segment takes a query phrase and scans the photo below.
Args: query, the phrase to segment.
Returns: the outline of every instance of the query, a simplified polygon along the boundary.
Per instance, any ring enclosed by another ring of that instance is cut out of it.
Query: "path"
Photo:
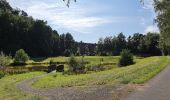
[[[152,79],[147,83],[144,86],[137,88],[137,90],[128,95],[124,100],[170,100],[170,65],[166,68],[160,73],[155,77]]]
[[[121,90],[122,86],[120,86],[115,88],[114,86],[101,86],[85,87],[75,87],[61,88],[45,89],[36,89],[31,87],[31,84],[40,78],[48,74],[44,74],[44,75],[39,76],[32,79],[27,80],[23,81],[17,85],[17,88],[28,93],[29,93],[42,96],[48,98],[46,99],[55,100],[113,100],[113,97],[116,96],[114,95],[119,93],[115,93],[115,89],[117,89]]]

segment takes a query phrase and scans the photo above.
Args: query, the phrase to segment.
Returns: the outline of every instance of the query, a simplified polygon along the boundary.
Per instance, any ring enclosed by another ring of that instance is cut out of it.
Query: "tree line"
[[[31,57],[41,57],[56,56],[60,56],[64,55],[69,56],[71,53],[76,54],[79,46],[82,48],[83,42],[80,43],[75,41],[71,33],[60,34],[55,30],[54,30],[49,26],[48,26],[46,21],[35,19],[37,20],[34,19],[25,12],[22,10],[17,9],[13,9],[6,0],[0,0],[0,50],[6,53],[6,54],[10,54],[14,57],[15,52],[20,49],[24,49]],[[85,50],[84,53],[81,49],[81,54],[84,54]],[[90,48],[88,48],[88,43],[87,46],[88,50],[90,50]]]
[[[78,55],[119,55],[122,50],[125,49],[129,49],[133,54],[140,55],[161,55],[161,50],[163,54],[168,54],[169,49],[169,42],[168,35],[164,35],[162,34],[168,32],[169,28],[170,27],[166,28],[166,32],[164,32],[165,28],[162,27],[164,26],[159,25],[161,29],[161,35],[156,33],[149,33],[145,35],[139,33],[135,33],[134,35],[127,38],[121,33],[116,36],[103,38],[100,38],[97,44],[90,43],[76,42],[71,34],[71,33],[60,34],[55,30],[54,30],[49,26],[47,25],[47,21],[42,20],[34,19],[25,12],[25,11],[17,9],[13,9],[6,0],[0,0],[0,51],[2,51],[6,54],[10,54],[14,57],[15,52],[20,49],[24,49],[28,54],[31,57],[38,57],[61,56],[70,56],[71,54]],[[157,20],[161,25],[161,19]],[[162,12],[159,16],[161,17]],[[156,5],[160,5],[159,3]]]
[[[133,54],[143,56],[148,56],[161,55],[161,50],[159,46],[160,36],[160,34],[156,33],[147,33],[146,35],[138,33],[136,33],[131,36],[130,35],[127,39],[123,33],[119,33],[117,36],[113,36],[102,38],[99,39],[97,47],[97,54],[100,55],[104,56],[111,55],[115,56],[120,55],[120,52],[124,49],[126,49],[130,50]]]

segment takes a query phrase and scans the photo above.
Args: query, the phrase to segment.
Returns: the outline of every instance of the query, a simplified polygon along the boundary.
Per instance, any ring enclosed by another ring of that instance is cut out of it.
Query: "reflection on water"
[[[9,66],[4,69],[5,72],[9,74],[19,74],[28,72],[39,71],[43,71],[47,70],[49,65],[47,64],[42,64],[38,65],[30,65],[16,66]]]

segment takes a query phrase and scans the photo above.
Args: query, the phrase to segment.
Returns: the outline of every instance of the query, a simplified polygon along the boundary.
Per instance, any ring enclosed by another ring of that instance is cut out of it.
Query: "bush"
[[[122,50],[120,57],[121,55],[119,62],[119,66],[125,66],[130,65],[134,63],[133,59],[133,55],[132,52],[131,54],[129,50],[125,49],[126,50]]]
[[[75,72],[80,73],[85,73],[85,69],[86,67],[85,66],[87,62],[84,61],[84,56],[82,56],[81,60],[78,65],[78,68],[76,69],[77,71]]]
[[[5,73],[1,71],[0,72],[0,79],[5,76]]]
[[[64,56],[69,57],[71,55],[71,51],[67,49],[64,51]]]
[[[2,52],[0,54],[0,68],[3,67],[4,67],[10,64],[11,60],[11,57],[6,55]]]
[[[72,72],[77,73],[75,74],[80,73],[85,73],[85,66],[86,62],[84,62],[84,58],[83,56],[80,62],[78,62],[74,56],[73,54],[69,59],[68,63],[69,67],[69,71]]]
[[[22,49],[21,49],[17,51],[16,52],[14,60],[14,63],[21,64],[25,64],[27,60],[28,62],[29,58],[29,57],[27,53]]]
[[[76,67],[78,66],[78,62],[74,56],[75,55],[71,55],[71,56],[68,61],[69,69],[69,71],[74,72],[76,71]]]

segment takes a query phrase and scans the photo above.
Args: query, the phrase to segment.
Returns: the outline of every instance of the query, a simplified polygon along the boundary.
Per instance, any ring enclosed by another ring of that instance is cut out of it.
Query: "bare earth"
[[[147,83],[142,86],[138,87],[137,88],[136,90],[127,96],[124,100],[170,100],[170,65],[166,68],[160,73],[155,77],[152,79]]]
[[[128,89],[125,88],[128,88],[124,85],[112,86],[108,85],[110,86],[103,85],[87,87],[73,87],[61,88],[43,89],[36,89],[31,87],[31,84],[40,78],[48,74],[44,74],[44,75],[39,76],[32,79],[23,81],[17,85],[17,87],[18,89],[27,93],[29,93],[42,96],[46,98],[44,99],[51,100],[117,100],[121,99],[118,97],[123,97],[124,93],[126,93]]]

